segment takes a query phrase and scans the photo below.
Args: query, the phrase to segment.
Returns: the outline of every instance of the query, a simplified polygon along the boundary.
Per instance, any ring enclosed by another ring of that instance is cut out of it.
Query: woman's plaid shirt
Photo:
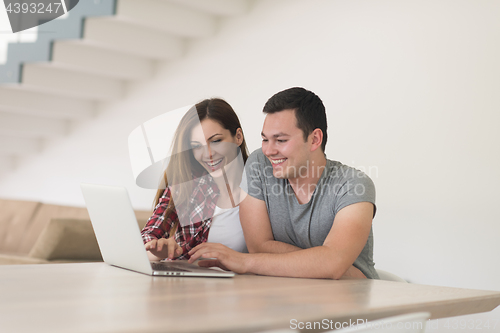
[[[183,216],[188,213],[189,223],[179,223],[175,236],[176,241],[181,247],[184,253],[176,259],[189,259],[189,251],[196,246],[207,241],[212,217],[214,213],[218,196],[220,192],[213,179],[210,175],[194,179],[194,188],[188,206],[176,207],[176,211],[181,211]],[[171,189],[167,188],[164,192],[154,210],[152,215],[147,222],[141,233],[144,243],[146,243],[154,239],[168,238],[170,231],[178,219],[178,214],[174,211],[168,216],[164,216],[166,209],[171,198]]]

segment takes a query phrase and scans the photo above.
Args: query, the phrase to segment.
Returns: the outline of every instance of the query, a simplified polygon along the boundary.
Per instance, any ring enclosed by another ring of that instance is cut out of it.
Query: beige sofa
[[[102,259],[86,208],[46,204],[38,202],[0,199],[0,265],[13,264],[33,264],[42,263],[102,261]],[[140,227],[142,228],[151,214],[149,211],[136,211],[136,215]]]

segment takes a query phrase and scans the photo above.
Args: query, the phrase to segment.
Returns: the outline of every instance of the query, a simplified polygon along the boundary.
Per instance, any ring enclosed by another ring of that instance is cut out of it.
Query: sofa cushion
[[[77,260],[102,261],[102,257],[98,245],[90,220],[59,218],[55,218],[50,220],[49,224],[44,228],[34,245],[29,254],[30,257],[48,260]]]
[[[8,265],[29,264],[39,264],[52,263],[50,262],[42,259],[34,258],[26,256],[13,255],[5,254],[0,253],[0,265]]]
[[[61,219],[80,219],[89,220],[89,217],[87,209],[83,207],[77,207],[48,204],[41,204],[34,217],[30,220],[22,234],[17,234],[18,240],[18,246],[17,253],[22,254],[27,254],[32,250],[35,243],[43,231],[47,226],[51,220],[56,218]]]
[[[27,254],[30,250],[23,252],[21,249],[21,243],[23,238],[27,236],[27,230],[29,230],[29,226],[42,205],[41,203],[35,202],[16,200],[0,199],[0,253],[17,254]]]

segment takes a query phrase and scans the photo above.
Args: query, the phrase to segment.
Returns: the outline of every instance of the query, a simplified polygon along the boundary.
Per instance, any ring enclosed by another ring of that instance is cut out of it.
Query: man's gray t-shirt
[[[299,204],[292,188],[287,179],[274,178],[272,164],[259,148],[251,154],[245,165],[246,182],[242,181],[242,189],[253,197],[265,201],[270,219],[274,240],[287,243],[304,249],[322,245],[332,227],[336,214],[343,208],[349,205],[360,202],[371,202],[375,205],[375,188],[371,179],[360,171],[336,161],[328,160],[309,203]],[[362,271],[367,278],[379,278],[373,263],[373,234],[371,229],[369,237],[361,253],[355,261],[354,266]]]

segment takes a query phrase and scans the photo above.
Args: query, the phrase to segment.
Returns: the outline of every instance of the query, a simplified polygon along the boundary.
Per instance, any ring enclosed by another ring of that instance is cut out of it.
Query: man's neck
[[[302,204],[309,202],[315,190],[319,180],[326,166],[326,158],[324,154],[322,154],[315,159],[311,159],[305,175],[298,175],[298,177],[288,180],[296,196],[299,203]]]

